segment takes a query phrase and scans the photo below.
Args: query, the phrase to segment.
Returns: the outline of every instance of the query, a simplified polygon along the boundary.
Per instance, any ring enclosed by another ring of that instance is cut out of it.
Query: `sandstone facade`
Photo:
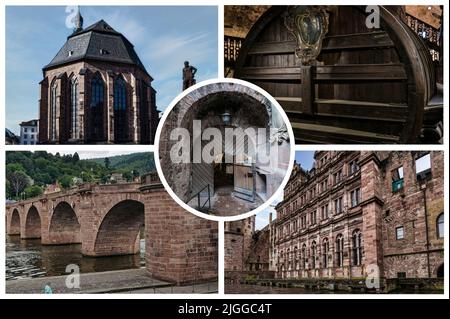
[[[373,152],[369,151],[355,152],[317,151],[315,155],[315,167],[307,172],[297,165],[285,190],[284,200],[277,207],[277,217],[271,224],[271,266],[279,278],[364,278],[376,266],[382,278],[427,278],[443,276],[443,223],[444,200],[443,185],[443,152]]]

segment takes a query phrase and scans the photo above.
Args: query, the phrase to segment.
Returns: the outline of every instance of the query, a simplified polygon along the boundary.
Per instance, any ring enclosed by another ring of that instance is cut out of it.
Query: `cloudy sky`
[[[218,52],[217,31],[218,33],[217,8],[213,6],[179,6],[165,7],[161,6],[147,7],[132,6],[128,7],[110,6],[80,7],[85,27],[103,19],[117,31],[125,35],[134,45],[138,55],[154,80],[153,85],[157,92],[157,106],[162,111],[182,91],[181,72],[184,60],[188,60],[198,68],[197,82],[217,77],[218,67],[217,60]],[[39,83],[42,79],[42,67],[49,63],[63,45],[66,39],[73,31],[65,25],[68,14],[65,6],[6,6],[6,127],[16,133],[20,130],[18,124],[22,121],[38,118]]]

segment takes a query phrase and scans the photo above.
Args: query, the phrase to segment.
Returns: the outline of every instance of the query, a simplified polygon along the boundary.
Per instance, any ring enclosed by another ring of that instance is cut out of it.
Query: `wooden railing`
[[[207,213],[211,208],[211,193],[210,186],[208,183],[207,185],[203,187],[203,188],[190,198],[189,202],[193,200],[194,199],[196,199],[196,203],[197,205],[196,209],[202,212]],[[201,201],[203,196],[202,195],[205,190],[207,190],[207,195],[206,199],[202,204]]]
[[[440,30],[439,30],[427,23],[420,20],[413,16],[406,13],[405,21],[408,26],[417,34],[423,39],[425,40],[428,45],[433,61],[437,61],[440,60],[440,46],[441,48]]]
[[[224,53],[225,63],[228,65],[233,65],[236,63],[240,48],[241,48],[242,43],[243,39],[238,37],[225,36],[224,39]]]

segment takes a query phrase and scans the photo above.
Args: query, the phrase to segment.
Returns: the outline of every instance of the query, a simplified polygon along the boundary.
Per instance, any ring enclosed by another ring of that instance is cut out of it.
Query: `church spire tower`
[[[79,6],[77,8],[77,13],[75,17],[74,18],[74,25],[75,27],[74,32],[78,32],[82,30],[83,28],[83,18],[81,14],[81,12]]]

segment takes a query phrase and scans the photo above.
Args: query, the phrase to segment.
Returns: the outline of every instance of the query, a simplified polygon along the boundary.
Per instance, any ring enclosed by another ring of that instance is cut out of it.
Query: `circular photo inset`
[[[218,220],[225,216],[228,221],[249,216],[265,208],[280,194],[288,179],[294,161],[293,132],[286,115],[275,99],[259,87],[244,81],[232,79],[202,82],[188,89],[175,99],[162,118],[156,134],[156,165],[162,181],[173,198],[188,211],[206,218]]]

